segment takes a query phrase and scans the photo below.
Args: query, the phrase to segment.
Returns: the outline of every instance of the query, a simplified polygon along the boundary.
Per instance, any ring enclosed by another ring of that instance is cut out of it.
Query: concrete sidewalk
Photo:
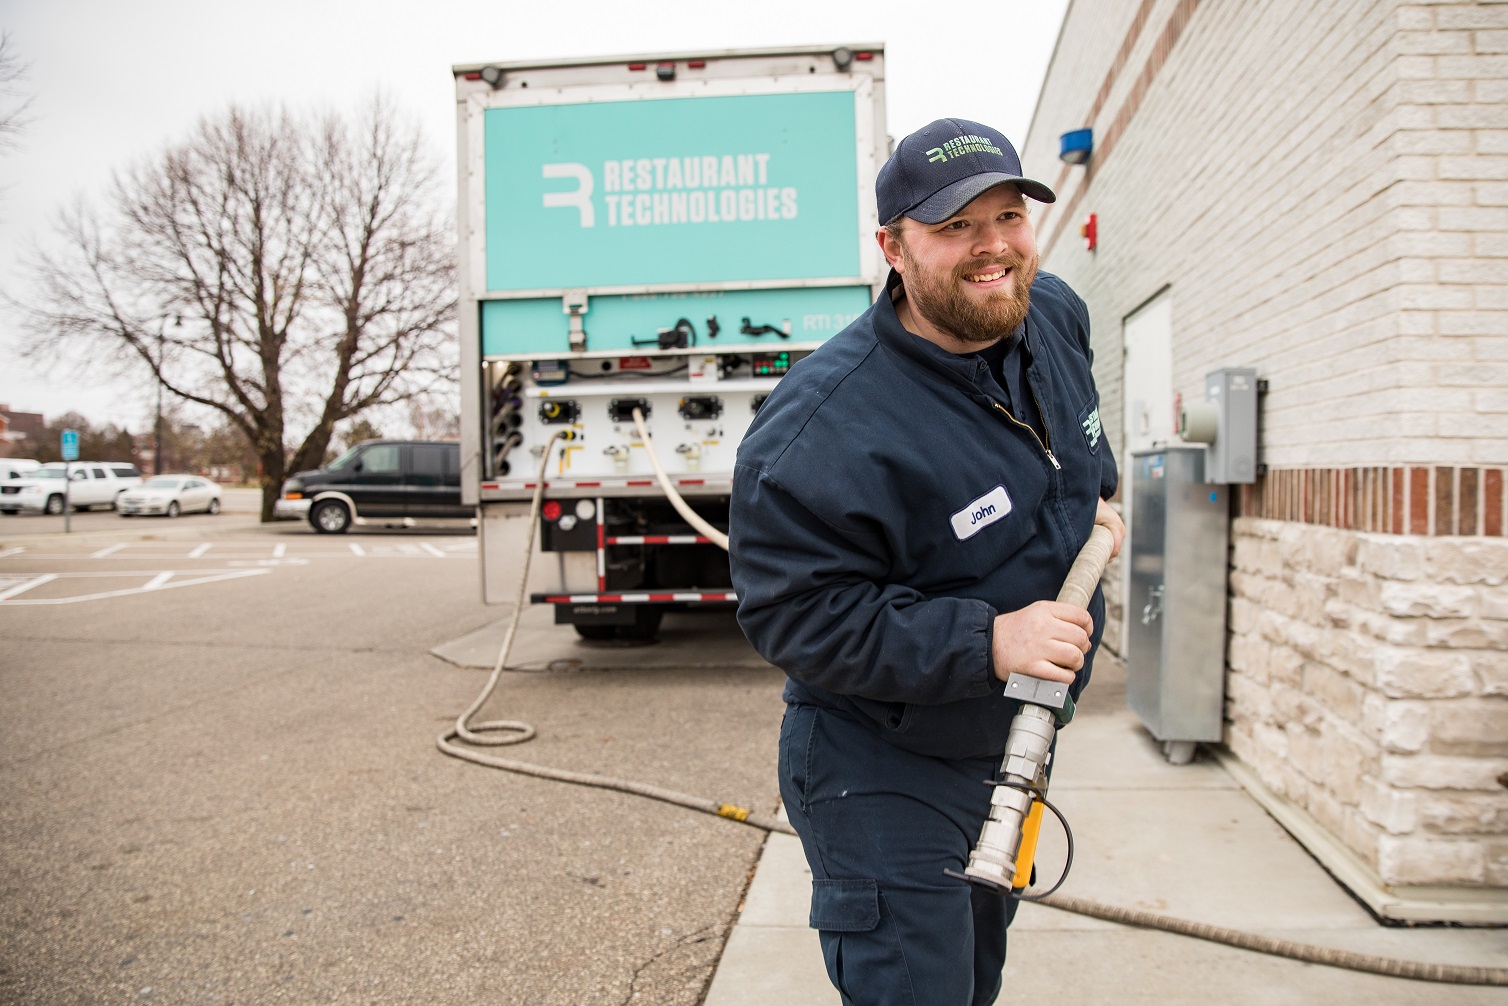
[[[1074,828],[1076,852],[1065,894],[1297,941],[1379,955],[1436,963],[1508,967],[1508,929],[1392,928],[1381,926],[1206,754],[1186,766],[1171,766],[1124,702],[1124,669],[1104,659],[1074,722],[1062,735],[1051,795]],[[1508,1004],[1508,989],[1423,983],[1301,963],[1156,931],[1129,928],[1031,904],[1023,906],[1014,926],[1001,1003],[1050,1002],[1056,1006],[1153,1003],[1163,1006],[1330,1004]],[[840,998],[827,980],[815,932],[806,927],[811,877],[797,839],[775,833],[769,838],[742,910],[717,969],[704,1006],[838,1006]],[[1040,876],[1053,877],[1063,864],[1064,844],[1048,823],[1038,860]]]

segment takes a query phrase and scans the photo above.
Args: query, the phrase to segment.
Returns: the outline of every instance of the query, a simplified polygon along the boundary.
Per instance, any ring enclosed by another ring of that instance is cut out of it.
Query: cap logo
[[[986,138],[971,134],[948,141],[941,147],[926,150],[929,162],[944,162],[967,153],[985,153],[1004,157],[1003,151]]]

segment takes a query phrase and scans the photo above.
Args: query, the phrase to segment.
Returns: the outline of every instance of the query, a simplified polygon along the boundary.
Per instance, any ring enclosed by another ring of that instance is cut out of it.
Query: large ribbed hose
[[[535,728],[521,721],[499,720],[470,724],[468,720],[484,706],[495,690],[514,641],[523,606],[546,470],[557,434],[545,446],[533,496],[519,589],[510,622],[488,681],[476,699],[436,743],[443,754],[483,766],[551,780],[638,795],[725,818],[771,832],[797,836],[789,822],[737,806],[624,779],[562,770],[485,754],[450,743],[458,737],[476,745],[497,746],[521,743],[535,736]],[[1275,956],[1380,975],[1444,983],[1508,987],[1508,969],[1413,962],[1305,944],[1054,893],[1037,901],[1048,907],[1131,926],[1156,929]],[[1113,537],[1107,528],[1096,524],[1072,566],[1056,599],[1086,608],[1113,550]],[[648,443],[641,416],[635,415],[642,439]],[[663,486],[669,483],[655,462]],[[718,543],[726,549],[726,537]]]
[[[1092,529],[1089,538],[1078,554],[1067,575],[1056,599],[1060,602],[1070,604],[1082,609],[1087,609],[1114,549],[1114,539],[1110,529],[1097,523]]]
[[[1128,925],[1165,931],[1258,952],[1312,963],[1389,976],[1443,983],[1496,986],[1508,986],[1508,969],[1502,968],[1436,964],[1401,960],[1300,943],[1138,910],[1125,908],[1060,894],[1053,894],[1041,900],[1041,904],[1061,910]]]

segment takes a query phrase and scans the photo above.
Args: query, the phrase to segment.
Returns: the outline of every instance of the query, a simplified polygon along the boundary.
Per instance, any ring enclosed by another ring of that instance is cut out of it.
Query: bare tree
[[[261,464],[262,520],[268,521],[285,475],[321,463],[337,424],[362,412],[454,385],[452,332],[456,301],[452,227],[437,205],[436,168],[415,126],[398,123],[388,103],[376,98],[353,120],[236,108],[200,123],[188,141],[117,176],[103,214],[81,204],[59,216],[63,252],[35,257],[36,300],[26,311],[33,355],[47,355],[59,344],[147,369],[170,395],[214,409],[247,438]]]
[[[438,399],[430,401],[417,397],[408,403],[409,420],[417,439],[458,440],[461,432],[459,403],[449,399]]]
[[[21,97],[17,83],[26,77],[28,67],[18,59],[9,31],[0,32],[0,150],[7,150],[15,145],[17,135],[26,124],[26,115],[31,103],[30,97]]]

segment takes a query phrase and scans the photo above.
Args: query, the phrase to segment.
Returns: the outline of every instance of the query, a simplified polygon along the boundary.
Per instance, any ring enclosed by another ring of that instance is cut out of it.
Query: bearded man
[[[1086,305],[1063,281],[1040,270],[1026,199],[1053,202],[1049,187],[1022,176],[1017,154],[1003,134],[975,122],[943,118],[903,139],[877,177],[878,241],[892,269],[884,293],[861,318],[792,368],[765,402],[739,450],[731,503],[731,560],[740,623],[756,650],[788,674],[779,755],[780,792],[814,875],[810,922],[819,932],[829,976],[849,1006],[985,1006],[1001,989],[1007,930],[1017,902],[958,881],[985,817],[1015,706],[1002,692],[1012,671],[1084,688],[1101,631],[1104,600],[1098,590],[1087,612],[1052,600],[1095,522],[1110,526],[1118,550],[1124,527],[1105,501],[1117,488],[1117,466],[1101,434]]]

